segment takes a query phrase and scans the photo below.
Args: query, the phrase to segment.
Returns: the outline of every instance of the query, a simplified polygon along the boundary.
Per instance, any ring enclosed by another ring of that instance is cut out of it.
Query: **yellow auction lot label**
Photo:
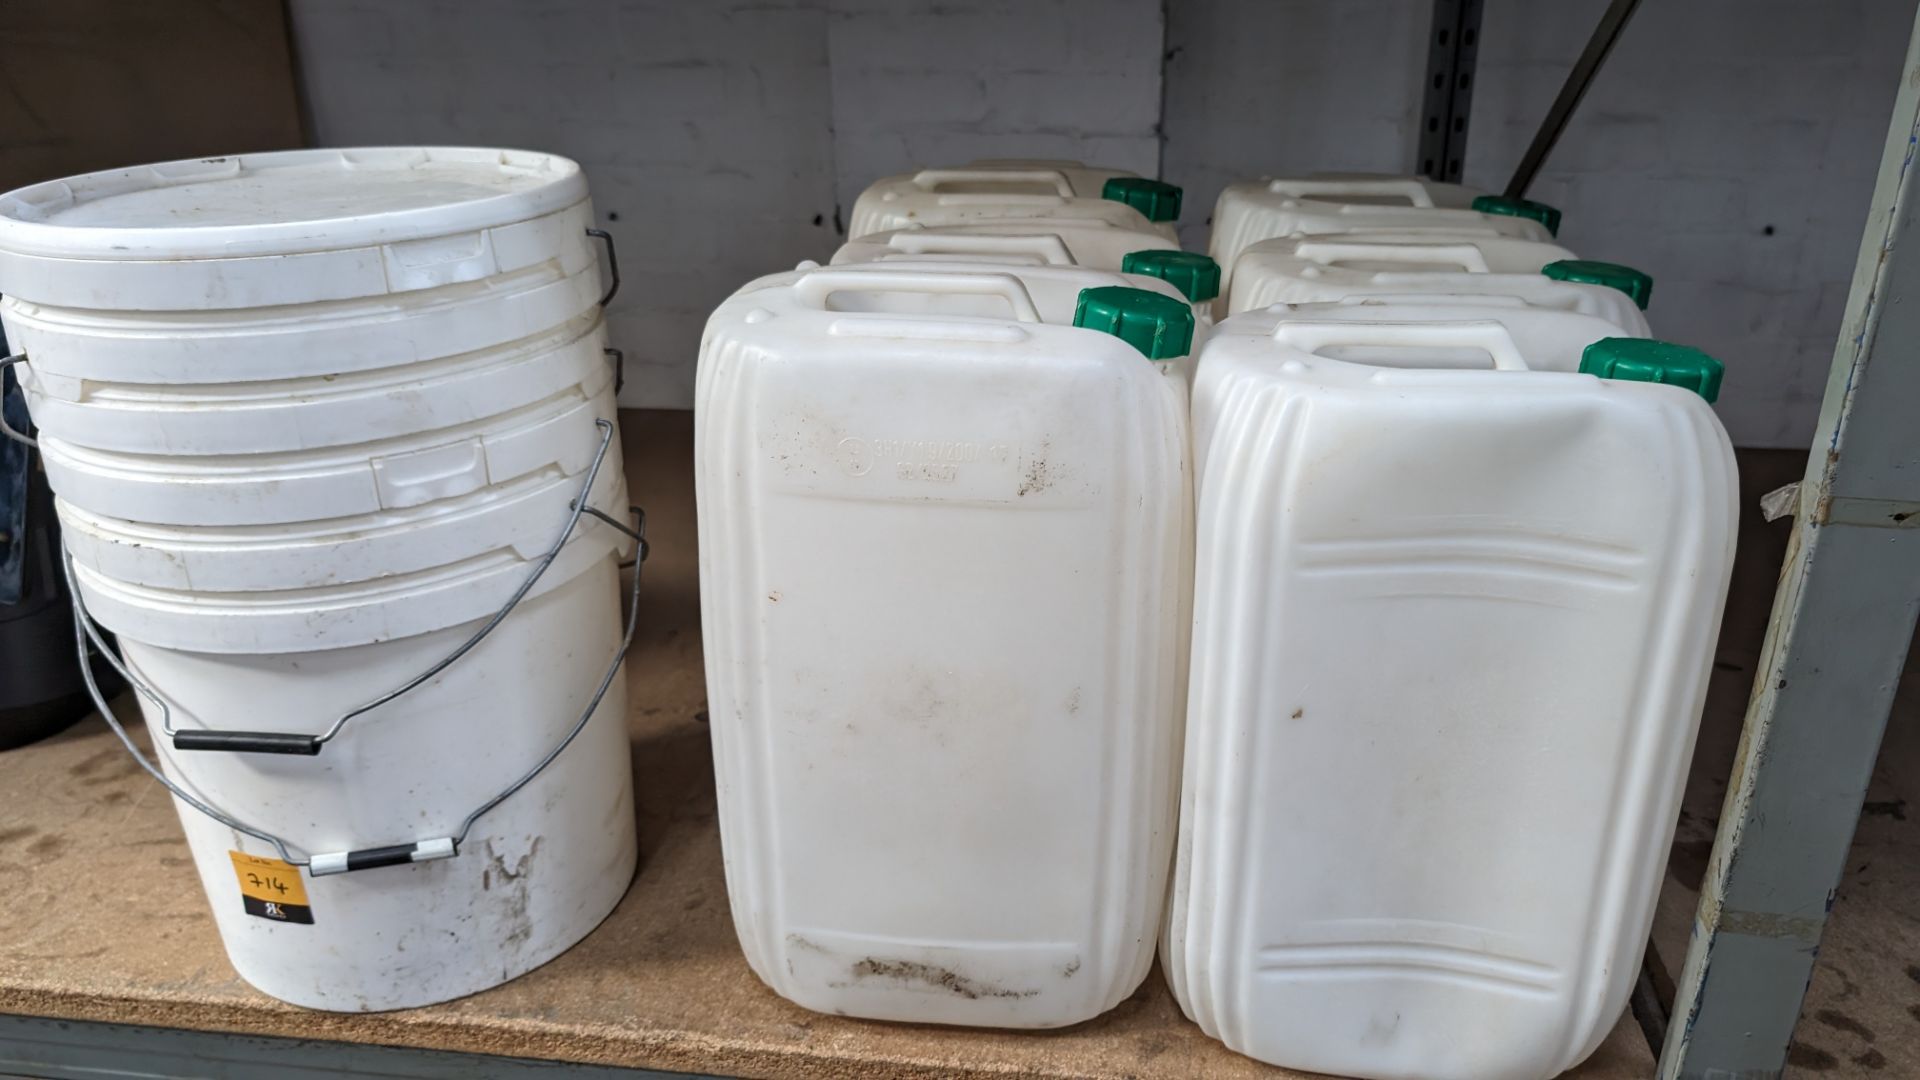
[[[279,859],[229,851],[247,914],[280,922],[310,924],[314,921],[299,868]]]

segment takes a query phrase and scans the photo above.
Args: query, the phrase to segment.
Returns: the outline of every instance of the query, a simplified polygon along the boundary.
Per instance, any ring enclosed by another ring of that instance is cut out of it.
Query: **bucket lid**
[[[1541,272],[1550,279],[1610,287],[1627,294],[1641,310],[1647,309],[1653,284],[1652,278],[1643,272],[1624,265],[1592,260],[1560,260],[1546,265]]]
[[[612,364],[595,361],[590,383],[485,419],[374,442],[325,447],[303,452],[189,457],[111,452],[73,445],[47,435],[41,439],[41,455],[52,486],[68,503],[102,514],[150,524],[196,526],[270,525],[338,518],[425,505],[554,467],[569,475],[584,469],[597,452],[596,419],[615,419]]]
[[[1527,218],[1540,222],[1550,234],[1557,236],[1562,217],[1560,210],[1548,204],[1530,200],[1499,195],[1481,195],[1472,200],[1471,209],[1479,212]]]
[[[313,522],[243,526],[174,526],[125,521],[58,501],[62,538],[76,565],[121,584],[202,594],[210,603],[243,602],[247,593],[334,588],[479,561],[505,551],[528,563],[547,551],[565,524],[585,477],[555,469],[542,470],[463,495],[409,508]],[[598,472],[589,505],[618,519],[626,513],[626,490],[621,470],[608,463]],[[584,534],[609,528],[597,519],[584,519],[577,528]]]
[[[1146,290],[1120,286],[1088,288],[1080,293],[1072,325],[1111,334],[1132,345],[1150,360],[1171,359],[1186,355],[1190,349],[1194,328],[1194,317],[1190,307],[1171,297]]]
[[[66,446],[169,459],[190,473],[208,456],[296,454],[399,438],[504,417],[573,388],[598,386],[612,369],[597,309],[563,324],[506,345],[475,350],[433,363],[374,370],[298,376],[270,382],[204,385],[178,380],[157,385],[48,377],[29,364],[28,403],[43,434]],[[261,349],[262,365],[280,358],[273,349]],[[22,343],[30,348],[39,342],[27,337]]]
[[[88,608],[101,625],[127,639],[151,646],[217,654],[276,654],[310,652],[384,643],[478,622],[498,612],[532,572],[530,563],[507,550],[465,563],[322,588],[226,597],[202,592],[150,588],[115,580],[76,562],[74,574]],[[558,590],[625,553],[626,537],[596,522],[582,528],[565,544],[525,598],[531,600]]]
[[[1171,222],[1179,217],[1183,195],[1182,188],[1162,181],[1140,177],[1111,177],[1103,185],[1102,198],[1120,202],[1133,207],[1153,222]]]
[[[1594,342],[1585,349],[1580,364],[1580,372],[1608,379],[1653,382],[1678,386],[1694,391],[1710,403],[1716,400],[1723,379],[1724,365],[1712,356],[1690,346],[1648,339],[1612,337]]]
[[[577,163],[546,153],[478,148],[394,147],[288,151],[180,161],[98,172],[37,184],[0,195],[0,251],[72,259],[105,260],[193,259],[286,254],[381,245],[508,224],[562,209],[587,197],[587,186]],[[30,296],[29,282],[0,281],[0,291]]]
[[[1122,258],[1121,272],[1157,277],[1174,285],[1192,302],[1198,303],[1218,298],[1220,291],[1220,267],[1214,259],[1206,255],[1174,249],[1151,249],[1128,253]]]
[[[195,312],[126,310],[102,311],[43,304],[12,296],[0,297],[0,312],[16,350],[31,355],[31,380],[39,392],[79,402],[111,383],[164,385],[183,391],[192,384],[256,384],[285,379],[329,379],[440,362],[535,339],[596,310],[603,288],[591,251],[583,248],[523,269],[399,297],[388,295],[278,307]]]
[[[380,296],[398,296],[488,279],[551,261],[576,271],[595,261],[591,206],[577,165],[567,159],[515,151],[399,148],[367,150],[300,151],[202,160],[91,174],[0,194],[0,293],[34,303],[99,311],[177,312],[265,308]]]

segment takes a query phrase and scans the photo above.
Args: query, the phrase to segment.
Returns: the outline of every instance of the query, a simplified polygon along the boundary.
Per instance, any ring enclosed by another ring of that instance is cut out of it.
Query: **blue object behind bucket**
[[[21,597],[27,495],[27,484],[30,452],[28,447],[11,439],[0,438],[0,604],[15,604]],[[21,432],[29,431],[28,410],[11,368],[0,369],[0,406],[8,427]],[[5,353],[4,338],[0,336],[0,353]]]

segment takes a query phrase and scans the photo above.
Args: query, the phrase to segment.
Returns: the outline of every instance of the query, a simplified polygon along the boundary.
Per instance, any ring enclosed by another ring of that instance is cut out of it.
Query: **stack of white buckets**
[[[618,356],[605,348],[602,274],[586,185],[577,164],[548,154],[400,148],[249,155],[97,173],[20,190],[0,201],[0,310],[58,504],[79,597],[119,641],[229,956],[244,979],[279,999],[328,1010],[379,1010],[447,1000],[508,980],[554,957],[595,927],[625,891],[637,859],[623,702],[620,562],[633,552],[614,414]]]

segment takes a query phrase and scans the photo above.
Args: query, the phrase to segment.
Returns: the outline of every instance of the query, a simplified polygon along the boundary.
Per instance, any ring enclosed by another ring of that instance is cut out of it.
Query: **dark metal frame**
[[[1464,163],[1483,2],[1479,0],[1434,0],[1429,37],[1429,60],[1423,91],[1423,109],[1418,150],[1419,173],[1434,181],[1460,182]]]
[[[1736,762],[1704,881],[1657,1076],[1664,1080],[1781,1076],[1920,610],[1920,428],[1913,415],[1920,388],[1920,186],[1911,160],[1920,135],[1920,27],[1915,24],[1808,465]]]
[[[1612,0],[1572,69],[1504,191],[1508,198],[1522,198],[1563,131],[1568,121],[1641,0]]]
[[[44,1018],[0,1015],[0,1074],[64,1080],[156,1080],[175,1077],[239,1078],[269,1076],[300,1080],[330,1080],[344,1075],[414,1080],[718,1080],[705,1075],[419,1049]]]

